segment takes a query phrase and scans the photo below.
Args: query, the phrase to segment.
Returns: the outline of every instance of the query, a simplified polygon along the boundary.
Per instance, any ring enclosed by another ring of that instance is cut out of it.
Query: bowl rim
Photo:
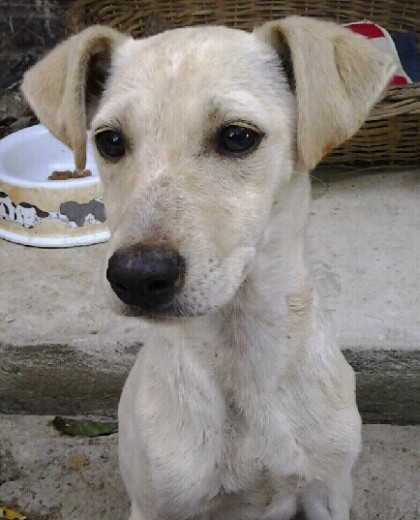
[[[36,189],[40,188],[50,190],[62,190],[82,188],[94,185],[101,182],[98,174],[96,173],[91,176],[77,179],[69,179],[57,181],[45,180],[47,181],[33,181],[17,178],[8,173],[4,164],[4,159],[10,149],[16,145],[21,144],[31,138],[39,137],[45,134],[53,139],[56,139],[44,125],[39,124],[18,131],[8,135],[0,140],[0,182],[4,182],[10,185],[25,188]],[[63,146],[67,148],[72,152],[66,145],[57,140]]]
[[[30,236],[9,231],[0,226],[0,238],[20,245],[44,248],[67,248],[81,246],[87,246],[107,242],[110,238],[110,230],[105,230],[85,235],[75,236],[63,236],[59,237],[55,236],[50,237],[42,236]]]

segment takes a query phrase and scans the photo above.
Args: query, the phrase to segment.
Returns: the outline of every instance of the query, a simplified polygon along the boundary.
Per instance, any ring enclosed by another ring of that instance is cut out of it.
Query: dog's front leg
[[[119,406],[119,454],[121,471],[132,506],[130,520],[159,520],[193,518],[205,518],[200,515],[208,508],[207,504],[220,492],[220,480],[218,470],[222,462],[223,436],[226,416],[225,403],[208,367],[197,361],[198,341],[196,349],[191,353],[188,340],[193,334],[186,323],[178,326],[160,326],[156,324],[150,328],[149,333],[125,384]]]
[[[334,489],[330,489],[323,483],[319,481],[312,482],[304,490],[302,496],[303,509],[305,513],[305,520],[349,520],[350,509],[352,490],[350,477],[340,485],[335,486]]]

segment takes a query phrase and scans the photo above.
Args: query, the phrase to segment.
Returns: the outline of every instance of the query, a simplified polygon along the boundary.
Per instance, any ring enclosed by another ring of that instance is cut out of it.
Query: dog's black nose
[[[185,274],[185,261],[175,250],[162,248],[151,248],[139,246],[133,246],[127,249],[116,251],[108,261],[107,278],[112,288],[119,298],[126,304],[138,307],[147,312],[152,312],[170,303],[178,291],[183,287]]]

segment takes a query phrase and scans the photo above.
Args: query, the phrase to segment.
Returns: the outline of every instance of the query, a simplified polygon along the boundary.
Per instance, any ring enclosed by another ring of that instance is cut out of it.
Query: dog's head
[[[112,230],[107,276],[113,290],[125,304],[148,316],[191,316],[205,313],[228,302],[241,286],[270,217],[275,193],[289,182],[295,169],[311,169],[330,150],[351,136],[360,126],[387,84],[393,71],[391,60],[375,49],[364,39],[334,24],[300,17],[293,17],[263,25],[252,33],[218,27],[179,29],[136,41],[109,28],[97,26],[88,29],[61,44],[24,76],[23,91],[41,120],[55,135],[74,150],[77,169],[85,166],[86,129],[90,127],[98,164],[104,187],[108,221]]]

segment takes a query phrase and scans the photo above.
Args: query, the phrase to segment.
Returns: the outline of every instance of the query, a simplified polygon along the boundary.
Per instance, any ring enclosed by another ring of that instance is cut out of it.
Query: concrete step
[[[26,515],[29,520],[78,520],[82,519],[101,520],[122,520],[128,518],[128,503],[118,470],[117,451],[117,434],[91,439],[60,436],[49,423],[53,417],[41,416],[4,416],[0,417],[0,506],[8,506]],[[419,481],[418,455],[420,448],[420,426],[365,425],[363,429],[364,445],[362,454],[354,472],[355,492],[351,520],[418,520],[420,512],[417,492]]]
[[[309,232],[313,275],[321,295],[324,308],[334,324],[339,344],[357,372],[359,406],[366,420],[405,424],[419,422],[420,308],[419,296],[420,210],[420,176],[418,171],[408,171],[368,174],[354,174],[315,172]],[[105,244],[71,249],[36,249],[0,241],[0,275],[2,294],[0,301],[0,413],[114,413],[122,385],[144,336],[144,325],[136,319],[116,316],[107,306],[102,289]]]

